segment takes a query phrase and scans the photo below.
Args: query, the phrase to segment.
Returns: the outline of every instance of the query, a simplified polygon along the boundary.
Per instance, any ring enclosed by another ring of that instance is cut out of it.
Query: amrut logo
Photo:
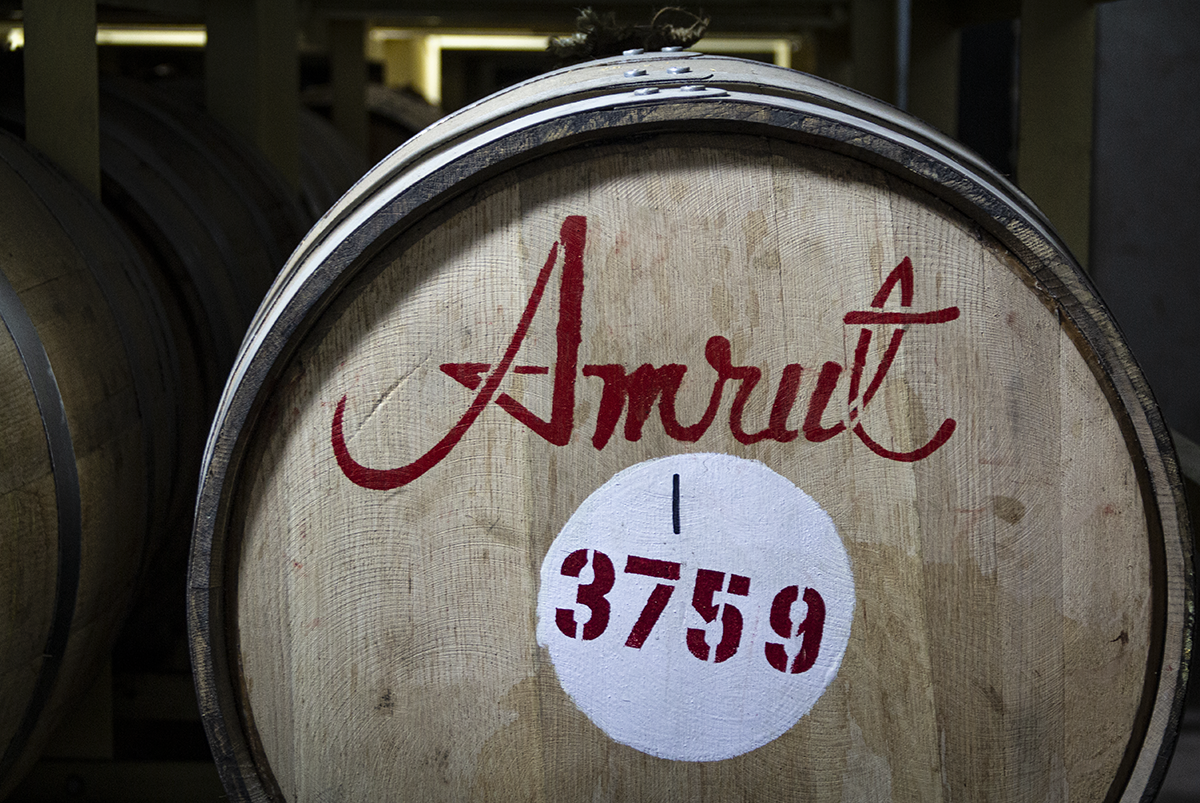
[[[923,460],[945,444],[955,432],[956,420],[947,417],[927,443],[907,451],[891,451],[871,437],[857,418],[878,392],[893,365],[908,326],[941,324],[956,320],[961,315],[957,306],[926,312],[910,312],[914,291],[913,263],[907,256],[889,273],[867,309],[846,312],[842,323],[861,328],[849,373],[847,415],[832,424],[825,421],[826,411],[846,367],[828,360],[821,367],[800,429],[789,429],[787,422],[797,403],[804,366],[795,362],[784,367],[765,428],[747,433],[743,417],[748,399],[762,378],[762,368],[732,364],[730,340],[718,334],[707,339],[704,357],[715,374],[708,404],[695,424],[681,425],[676,407],[677,396],[689,366],[674,363],[658,366],[645,363],[630,371],[621,364],[578,364],[582,338],[586,217],[568,216],[530,294],[515,331],[498,363],[466,362],[441,364],[442,372],[476,394],[463,416],[432,448],[408,464],[389,469],[370,468],[357,462],[349,453],[343,430],[347,396],[339,401],[331,425],[331,445],[339,466],[347,478],[366,489],[394,490],[417,479],[445,459],[492,402],[548,442],[560,447],[569,443],[575,430],[575,400],[579,375],[599,378],[602,383],[597,418],[591,440],[595,449],[603,449],[611,439],[624,412],[623,436],[630,441],[638,441],[656,403],[662,428],[669,437],[682,442],[697,442],[716,420],[727,383],[737,383],[728,419],[731,435],[743,445],[771,439],[785,444],[803,435],[808,442],[821,443],[849,431],[876,455],[893,461],[912,462]],[[556,331],[557,352],[554,366],[513,365],[560,258],[563,254]],[[550,419],[540,417],[507,393],[497,394],[501,381],[509,374],[554,374]],[[872,326],[894,326],[880,362],[866,381],[869,346],[874,336]],[[898,285],[902,312],[886,312],[882,309]]]

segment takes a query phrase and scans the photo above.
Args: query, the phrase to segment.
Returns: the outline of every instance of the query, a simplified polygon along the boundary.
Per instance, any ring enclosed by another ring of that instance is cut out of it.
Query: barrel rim
[[[230,725],[248,725],[231,677],[236,653],[226,631],[224,541],[232,486],[258,409],[281,364],[318,315],[380,246],[431,212],[492,175],[545,154],[632,132],[685,131],[759,132],[840,153],[888,171],[944,201],[994,236],[1026,266],[1031,287],[1050,305],[1091,365],[1120,423],[1141,485],[1151,541],[1154,618],[1160,629],[1151,645],[1143,694],[1144,720],[1126,748],[1126,760],[1109,790],[1110,801],[1155,794],[1169,765],[1186,687],[1194,613],[1194,571],[1180,475],[1169,436],[1141,372],[1086,275],[1031,201],[979,158],[907,115],[842,87],[775,68],[745,69],[740,59],[672,54],[612,59],[552,73],[496,95],[436,124],[381,163],[329,212],[305,238],[261,306],[240,351],[206,445],[189,574],[189,617],[198,690],[210,739],[228,789],[251,799],[270,799],[270,772],[256,761],[246,737]],[[624,83],[603,94],[575,91],[579,78],[636,64],[684,57],[719,69],[727,63],[743,71],[727,90],[718,79],[705,94],[674,85],[652,94],[636,94]],[[770,84],[775,93],[742,90],[746,71]],[[504,102],[523,91],[529,103],[518,110]],[[1175,611],[1166,602],[1178,599],[1184,603]]]

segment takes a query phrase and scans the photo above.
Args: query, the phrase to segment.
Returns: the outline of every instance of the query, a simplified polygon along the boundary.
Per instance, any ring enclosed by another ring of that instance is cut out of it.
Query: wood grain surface
[[[771,137],[696,132],[653,134],[550,154],[490,178],[369,254],[267,386],[226,501],[223,575],[230,677],[244,738],[263,787],[288,800],[1121,800],[1144,735],[1164,649],[1160,616],[1167,603],[1158,516],[1102,359],[1062,313],[1064,298],[986,229],[926,191],[862,160]],[[584,500],[621,470],[657,456],[720,453],[762,462],[811,496],[831,517],[853,567],[855,601],[846,656],[818,702],[792,729],[760,748],[722,761],[666,761],[611,739],[565,693],[547,651],[536,639],[540,565],[552,542]]]

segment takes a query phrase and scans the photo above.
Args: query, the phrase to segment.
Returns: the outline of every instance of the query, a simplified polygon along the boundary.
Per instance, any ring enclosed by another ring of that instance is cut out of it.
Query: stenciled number
[[[732,657],[739,647],[743,626],[743,618],[740,610],[728,602],[718,605],[714,603],[714,594],[723,590],[730,595],[748,596],[750,581],[748,577],[730,574],[727,587],[725,581],[725,573],[699,568],[693,595],[692,606],[708,624],[715,621],[719,611],[721,615],[722,634],[715,650],[714,663],[720,663]],[[688,628],[686,639],[689,650],[695,657],[708,662],[711,650],[706,638],[706,630],[698,628]]]
[[[582,640],[592,640],[600,636],[607,627],[610,614],[610,604],[606,597],[615,582],[615,571],[611,559],[601,551],[592,550],[593,582],[577,586],[576,602],[586,606],[590,609],[589,618],[582,628]],[[588,561],[588,549],[578,549],[568,555],[561,568],[561,575],[578,578]],[[576,638],[577,626],[573,609],[557,608],[556,613],[556,623],[562,633],[571,638]]]
[[[640,649],[664,610],[674,590],[674,586],[663,583],[657,583],[626,641],[626,646]],[[634,574],[669,580],[678,580],[680,576],[680,563],[646,558],[631,555],[628,557],[624,571],[628,574]]]
[[[611,591],[615,581],[615,570],[612,560],[603,552],[592,550],[593,582],[577,586],[576,601],[590,609],[590,617],[583,627],[581,636],[583,640],[593,640],[604,632],[609,622],[611,607],[606,595]],[[666,606],[674,590],[674,586],[659,582],[655,587],[626,641],[628,647],[641,648]],[[630,555],[627,559],[624,573],[677,581],[680,576],[680,563]],[[561,568],[561,575],[578,578],[588,561],[588,549],[577,549],[566,557]],[[573,609],[557,608],[556,623],[562,634],[575,639],[578,628]]]
[[[815,589],[792,585],[781,590],[773,599],[769,619],[771,627],[780,638],[789,641],[800,637],[800,649],[790,661],[785,643],[769,642],[765,643],[765,656],[769,664],[782,673],[799,674],[811,669],[818,657],[824,628],[825,602]],[[750,577],[699,568],[693,590],[692,607],[709,625],[720,618],[721,636],[714,650],[709,643],[707,630],[700,628],[687,628],[686,643],[692,655],[700,660],[721,663],[733,657],[739,649],[744,623],[741,611],[730,602],[716,603],[715,595],[721,592],[734,596],[749,597]],[[580,629],[572,608],[556,608],[556,625],[566,637],[594,640],[604,633],[610,620],[611,608],[607,595],[613,588],[616,577],[615,567],[609,555],[597,550],[577,549],[564,559],[561,569],[562,576],[579,578],[590,560],[593,576],[592,582],[578,584],[575,602],[589,609],[589,617]],[[675,586],[664,581],[656,584],[625,642],[626,647],[641,649],[671,599]],[[629,555],[623,573],[675,582],[680,579],[681,563]],[[799,625],[793,626],[792,607],[801,598],[808,611]]]
[[[825,617],[825,604],[820,594],[812,588],[804,588],[802,599],[807,606],[807,615],[793,631],[791,608],[800,596],[799,587],[794,585],[782,589],[774,598],[770,613],[770,624],[775,633],[785,640],[802,636],[800,649],[789,666],[786,647],[782,643],[768,642],[765,646],[765,655],[770,665],[781,672],[796,674],[810,670],[818,657]]]

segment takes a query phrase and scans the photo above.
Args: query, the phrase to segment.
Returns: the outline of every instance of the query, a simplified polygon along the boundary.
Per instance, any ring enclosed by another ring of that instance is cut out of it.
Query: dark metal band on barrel
[[[54,612],[37,681],[19,727],[0,759],[0,777],[4,777],[21,754],[21,749],[34,729],[53,688],[65,653],[74,614],[80,571],[82,531],[80,489],[73,445],[61,396],[49,359],[36,330],[17,294],[5,275],[0,271],[0,317],[12,337],[22,361],[38,406],[48,446],[54,480],[57,514],[58,554]]]

